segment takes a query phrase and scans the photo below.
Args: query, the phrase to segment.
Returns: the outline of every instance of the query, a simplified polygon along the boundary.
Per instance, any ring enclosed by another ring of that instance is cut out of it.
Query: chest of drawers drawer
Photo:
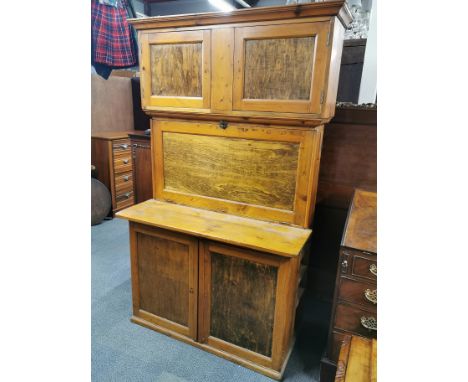
[[[126,153],[121,154],[116,156],[114,156],[114,172],[117,174],[130,171],[132,170],[132,164],[131,153],[129,152],[128,154]]]
[[[377,278],[377,259],[376,255],[366,252],[353,250],[343,249],[340,255],[340,262],[338,272],[342,275],[346,275],[359,277],[368,280],[375,281]]]
[[[353,260],[352,267],[352,275],[365,278],[371,280],[376,280],[377,276],[377,262],[360,256],[355,255]]]
[[[125,153],[129,153],[131,151],[131,147],[130,140],[128,139],[123,139],[121,140],[117,140],[113,142],[112,146],[114,155]]]
[[[376,311],[377,299],[377,288],[375,284],[366,282],[363,282],[352,279],[341,277],[339,283],[338,288],[338,299],[348,302],[360,305],[366,308],[371,310]]]
[[[131,189],[133,188],[133,174],[130,170],[130,172],[120,173],[115,175],[115,188],[117,193],[124,190]]]
[[[336,308],[334,324],[335,329],[338,329],[356,334],[359,334],[368,337],[376,337],[377,331],[377,312],[372,310],[360,308],[350,305],[341,303],[337,303]]]

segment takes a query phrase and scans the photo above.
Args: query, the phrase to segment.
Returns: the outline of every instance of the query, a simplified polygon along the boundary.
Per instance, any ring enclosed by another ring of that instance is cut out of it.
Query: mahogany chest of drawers
[[[331,320],[327,346],[321,367],[321,382],[333,380],[341,344],[346,335],[356,335],[369,338],[377,338],[377,270],[376,213],[377,193],[360,190],[356,190],[350,208],[341,245]]]
[[[91,147],[91,158],[92,164],[96,166],[97,175],[97,179],[104,183],[111,193],[112,201],[112,214],[122,209],[130,206],[134,204],[134,192],[132,162],[132,154],[130,140],[128,136],[128,132],[100,132],[92,134]]]

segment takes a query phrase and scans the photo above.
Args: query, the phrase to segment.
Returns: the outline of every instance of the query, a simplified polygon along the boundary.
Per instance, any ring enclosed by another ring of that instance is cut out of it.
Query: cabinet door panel
[[[168,329],[195,339],[196,335],[196,295],[198,279],[198,241],[193,238],[163,230],[146,227],[136,224],[132,224],[131,235],[132,247],[132,271],[134,315]]]
[[[283,362],[285,341],[292,327],[286,316],[291,320],[292,314],[287,309],[288,303],[295,291],[295,282],[287,279],[295,273],[292,269],[294,261],[283,259],[258,252],[222,245],[214,242],[202,241],[200,247],[200,282],[199,341],[213,347],[268,367],[276,368]]]
[[[210,79],[211,75],[210,68],[210,30],[205,30],[191,31],[149,33],[141,35],[142,57],[142,93],[143,107],[210,108]]]
[[[324,22],[298,24],[293,27],[285,25],[278,25],[243,27],[235,28],[235,64],[233,90],[233,96],[234,110],[269,111],[305,113],[321,113],[321,94],[325,87],[326,71],[327,40],[330,23]]]

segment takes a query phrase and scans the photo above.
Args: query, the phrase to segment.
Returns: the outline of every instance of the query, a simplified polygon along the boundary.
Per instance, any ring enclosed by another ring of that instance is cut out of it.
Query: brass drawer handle
[[[374,290],[367,289],[364,291],[364,295],[366,299],[370,302],[374,304],[377,304],[377,291],[376,289]]]
[[[129,179],[129,176],[128,175],[124,175],[126,176],[123,176],[123,179],[126,183]]]
[[[127,199],[131,196],[131,192],[128,192],[124,194],[122,195]]]
[[[348,262],[347,260],[343,260],[341,264],[341,272],[343,273],[347,273],[348,267]]]
[[[129,163],[129,159],[123,159],[123,163],[126,164],[128,164]]]
[[[125,149],[126,149],[130,146],[127,144],[120,144],[120,148]]]
[[[377,331],[377,322],[376,318],[371,316],[367,317],[366,316],[362,316],[361,319],[361,325],[365,328],[369,330],[372,330]]]
[[[376,264],[371,264],[369,268],[369,270],[373,275],[377,276],[377,268]]]

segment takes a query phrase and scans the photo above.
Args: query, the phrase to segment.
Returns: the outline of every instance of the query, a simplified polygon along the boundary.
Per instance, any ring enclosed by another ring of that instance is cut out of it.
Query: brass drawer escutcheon
[[[369,270],[373,275],[377,276],[377,268],[376,264],[371,264],[369,268]]]

